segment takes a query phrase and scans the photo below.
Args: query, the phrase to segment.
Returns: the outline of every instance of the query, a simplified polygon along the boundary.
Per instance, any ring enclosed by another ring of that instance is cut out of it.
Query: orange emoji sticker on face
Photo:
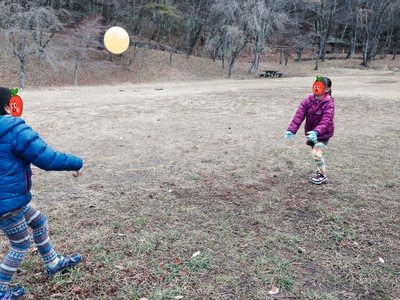
[[[316,95],[320,95],[324,94],[325,90],[325,86],[323,82],[322,81],[323,77],[317,76],[312,88],[314,94]]]
[[[21,97],[17,95],[18,91],[17,87],[16,89],[11,89],[12,96],[10,99],[9,104],[9,108],[12,116],[17,117],[21,116],[22,115],[23,107],[23,103]]]

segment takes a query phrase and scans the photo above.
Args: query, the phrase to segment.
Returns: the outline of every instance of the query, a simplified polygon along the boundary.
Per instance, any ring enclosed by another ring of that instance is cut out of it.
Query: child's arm
[[[291,122],[288,128],[287,127],[287,131],[290,131],[296,134],[300,126],[304,120],[306,116],[306,105],[305,101],[307,100],[303,100],[299,106],[296,112],[294,117]]]
[[[19,132],[13,136],[18,136],[18,138],[15,142],[14,150],[17,154],[41,169],[48,171],[54,170],[63,171],[61,170],[72,171],[78,171],[82,168],[83,162],[81,158],[74,155],[56,151],[51,147],[42,139],[41,139],[37,133],[24,123],[22,123],[12,129]]]

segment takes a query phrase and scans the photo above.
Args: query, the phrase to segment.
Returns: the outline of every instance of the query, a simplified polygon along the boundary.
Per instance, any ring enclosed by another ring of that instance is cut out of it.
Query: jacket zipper
[[[28,194],[29,190],[29,180],[28,171],[26,168],[25,172],[26,186],[26,194]]]

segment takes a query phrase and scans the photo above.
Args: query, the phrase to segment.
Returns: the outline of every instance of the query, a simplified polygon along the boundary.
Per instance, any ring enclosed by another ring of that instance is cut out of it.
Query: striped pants
[[[46,215],[37,210],[29,205],[26,205],[7,214],[0,215],[0,228],[10,241],[11,246],[8,253],[4,259],[0,266],[0,291],[5,291],[7,288],[15,272],[22,262],[31,244],[28,228],[29,226],[32,230],[33,234],[33,239],[40,254],[44,262],[47,263],[55,259],[57,255],[54,250],[48,234],[48,223]]]
[[[317,169],[320,173],[325,174],[326,170],[325,169],[325,162],[322,154],[326,144],[322,142],[316,142],[312,147],[312,156],[317,167]]]

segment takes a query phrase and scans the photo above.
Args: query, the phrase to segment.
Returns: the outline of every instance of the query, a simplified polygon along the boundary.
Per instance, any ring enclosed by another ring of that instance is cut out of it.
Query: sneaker
[[[17,299],[22,296],[24,295],[24,288],[20,286],[18,286],[10,290],[2,291],[0,293],[0,300],[10,300]]]
[[[58,272],[62,273],[68,269],[76,265],[80,262],[82,258],[81,254],[73,254],[72,256],[64,257],[60,255],[58,255],[59,260],[60,260],[57,265],[58,266],[52,267],[48,265],[46,267],[48,276],[49,275],[54,275]]]
[[[311,180],[312,183],[317,184],[318,184],[318,185],[323,183],[323,182],[327,180],[327,175],[325,175],[321,173],[318,171],[315,175]]]

